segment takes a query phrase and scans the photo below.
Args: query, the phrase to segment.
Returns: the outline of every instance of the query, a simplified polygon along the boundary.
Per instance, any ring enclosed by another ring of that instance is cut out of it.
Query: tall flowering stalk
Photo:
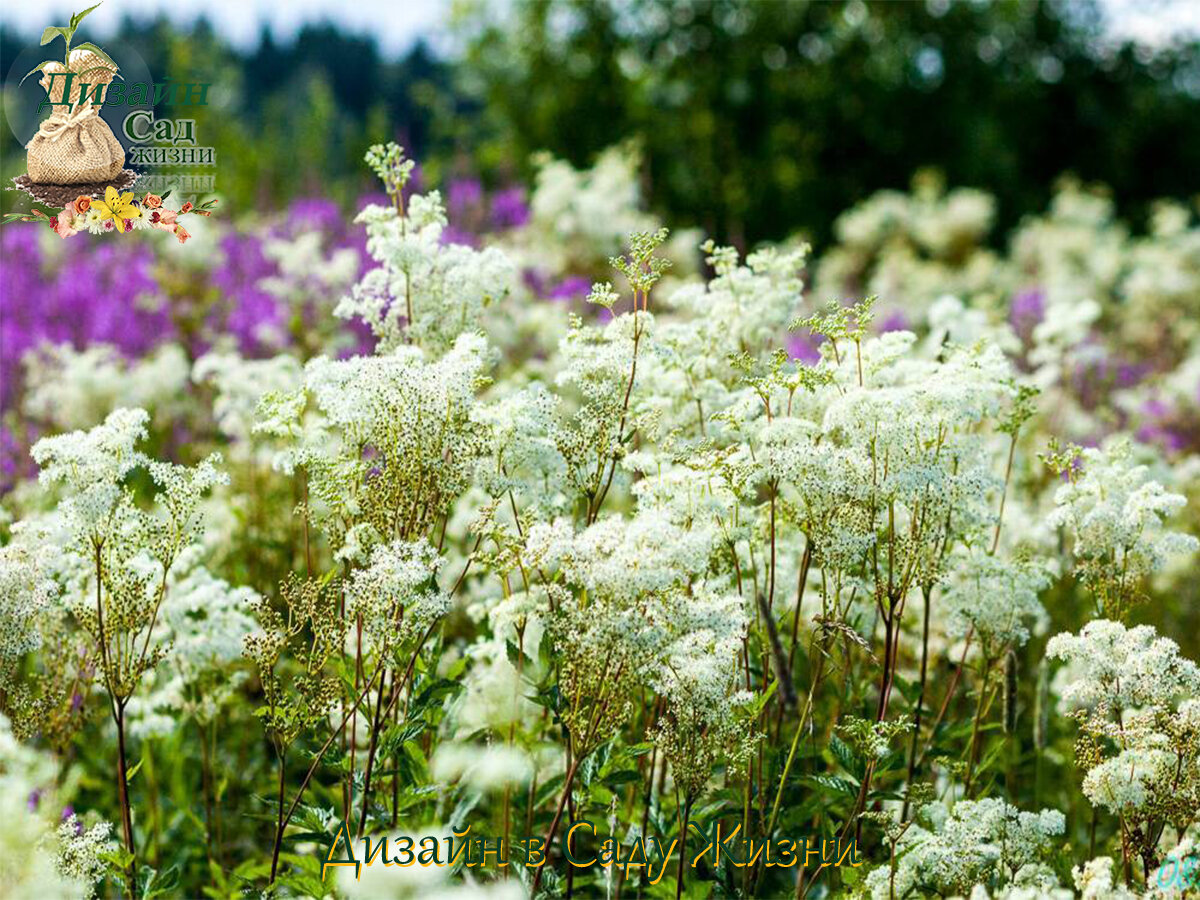
[[[126,735],[126,708],[143,678],[159,664],[168,648],[154,641],[155,628],[166,594],[169,574],[181,551],[198,539],[200,526],[199,504],[202,494],[225,480],[215,467],[220,457],[212,456],[194,468],[149,459],[135,448],[146,435],[147,412],[120,408],[96,428],[42,439],[33,447],[33,458],[41,468],[40,481],[49,489],[58,489],[58,508],[69,536],[60,550],[70,554],[87,573],[82,589],[67,600],[76,622],[90,640],[90,653],[98,659],[97,677],[105,689],[117,735],[117,790],[126,856],[125,864],[130,892],[137,892],[137,862],[132,807],[128,792],[129,774]],[[152,507],[147,510],[137,496],[132,478],[136,473],[145,473]]]

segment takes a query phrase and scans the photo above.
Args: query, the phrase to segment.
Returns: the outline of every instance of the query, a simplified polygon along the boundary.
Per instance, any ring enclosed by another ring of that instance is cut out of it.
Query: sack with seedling
[[[25,76],[41,71],[40,83],[53,105],[51,115],[41,123],[37,132],[26,146],[29,180],[35,184],[72,185],[112,181],[121,173],[125,162],[124,150],[108,125],[99,117],[99,108],[118,69],[116,63],[99,47],[87,41],[72,47],[74,33],[81,22],[96,6],[72,16],[68,27],[46,27],[41,40],[43,47],[61,36],[66,45],[63,61],[44,61]]]

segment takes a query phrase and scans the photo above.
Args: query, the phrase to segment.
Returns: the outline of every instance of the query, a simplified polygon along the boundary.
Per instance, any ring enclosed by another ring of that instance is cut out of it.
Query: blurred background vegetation
[[[582,166],[608,145],[631,138],[642,146],[644,190],[654,210],[674,226],[699,226],[720,239],[744,246],[798,232],[822,242],[838,213],[881,188],[906,189],[917,170],[935,168],[949,185],[979,187],[998,197],[998,235],[1026,213],[1045,209],[1055,179],[1066,173],[1110,186],[1119,214],[1139,224],[1153,198],[1200,195],[1200,39],[1185,35],[1152,50],[1106,38],[1100,8],[1087,0],[1067,2],[728,2],[724,0],[517,0],[449,5],[437,52],[421,40],[396,59],[385,55],[374,37],[351,34],[327,24],[305,26],[285,42],[264,29],[256,47],[238,50],[202,19],[190,26],[126,19],[115,36],[139,52],[157,80],[214,83],[212,105],[173,113],[196,118],[199,143],[217,148],[217,187],[227,215],[285,206],[294,196],[328,195],[347,205],[373,188],[361,160],[366,145],[391,137],[404,143],[421,162],[427,184],[472,174],[491,186],[529,179],[534,153],[544,150]],[[37,45],[37,35],[0,29],[0,71],[8,73],[18,53]],[[24,151],[7,126],[0,129],[0,164],[5,180],[24,171]],[[9,190],[0,202],[6,211],[21,201]]]

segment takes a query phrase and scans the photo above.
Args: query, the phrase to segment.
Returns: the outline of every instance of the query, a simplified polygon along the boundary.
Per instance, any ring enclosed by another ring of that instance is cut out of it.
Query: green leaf
[[[859,785],[851,780],[836,776],[820,775],[805,776],[804,780],[830,790],[850,796],[857,796],[859,789]]]
[[[21,80],[18,86],[21,84],[31,75],[42,70],[53,61],[47,60],[30,70]]]
[[[179,872],[177,866],[173,865],[161,873],[148,866],[143,866],[141,870],[141,882],[144,886],[142,892],[143,900],[151,900],[156,897],[167,897],[175,893],[179,883]]]
[[[832,735],[829,747],[832,754],[847,772],[856,777],[861,778],[863,767],[861,762],[854,753],[853,749],[837,736]]]
[[[447,823],[452,830],[460,830],[467,818],[478,804],[482,797],[482,793],[478,791],[467,791],[456,806]]]
[[[882,772],[905,769],[907,762],[907,757],[905,751],[897,749],[888,752],[878,763],[876,767],[877,771]]]
[[[83,42],[73,47],[73,49],[78,49],[89,50],[98,56],[109,66],[115,70],[119,67],[113,59],[104,51],[96,45],[90,42]]]
[[[81,12],[72,15],[70,22],[70,26],[72,30],[76,29],[86,16],[87,16],[102,4],[98,3]]]
[[[766,690],[756,696],[746,707],[747,712],[750,718],[757,718],[777,689],[779,683],[777,680],[773,680]]]
[[[123,847],[117,847],[111,850],[105,851],[99,854],[100,858],[110,862],[117,870],[124,871],[133,863],[134,857]]]
[[[41,38],[40,44],[44,46],[53,41],[56,36],[62,36],[69,46],[71,30],[66,28],[51,26],[45,29]]]
[[[145,760],[144,755],[131,769],[127,770],[126,779],[127,784],[131,782],[142,766]]]
[[[551,798],[556,797],[561,790],[562,785],[565,779],[563,774],[557,774],[538,787],[538,795],[535,801],[535,808],[539,807],[549,802]]]
[[[516,666],[521,655],[520,651],[516,644],[511,641],[506,641],[506,652],[508,660],[513,666]]]
[[[642,780],[642,774],[636,770],[622,770],[603,776],[602,781],[605,785],[612,787],[634,782],[638,782]]]

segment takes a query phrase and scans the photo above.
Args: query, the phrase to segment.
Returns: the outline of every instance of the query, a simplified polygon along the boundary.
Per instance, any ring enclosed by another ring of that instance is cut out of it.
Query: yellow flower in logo
[[[106,190],[104,200],[95,202],[91,207],[99,212],[103,220],[113,219],[117,230],[121,232],[125,231],[125,220],[140,217],[140,210],[133,203],[133,192],[128,192],[119,195],[115,188],[109,186]]]

